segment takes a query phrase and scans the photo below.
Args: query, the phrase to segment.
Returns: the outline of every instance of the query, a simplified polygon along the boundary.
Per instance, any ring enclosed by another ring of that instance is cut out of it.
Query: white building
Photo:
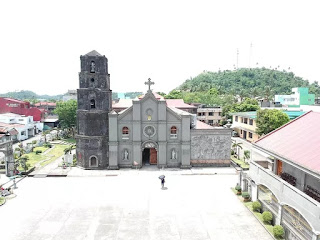
[[[5,114],[0,114],[0,126],[3,127],[11,127],[15,128],[18,132],[17,139],[19,141],[27,139],[33,136],[38,133],[38,132],[43,130],[43,123],[33,121],[33,116],[27,116],[11,113],[3,113]]]

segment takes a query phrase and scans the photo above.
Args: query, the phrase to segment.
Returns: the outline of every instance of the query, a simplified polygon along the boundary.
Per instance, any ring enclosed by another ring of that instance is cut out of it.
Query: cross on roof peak
[[[148,92],[152,91],[151,90],[150,87],[152,87],[150,86],[156,84],[150,80],[152,79],[148,78],[148,81],[143,84],[148,85]]]

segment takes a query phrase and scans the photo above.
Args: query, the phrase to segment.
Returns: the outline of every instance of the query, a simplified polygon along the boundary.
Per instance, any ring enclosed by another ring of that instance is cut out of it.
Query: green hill
[[[233,71],[229,70],[214,72],[204,72],[193,78],[187,80],[180,86],[176,89],[188,92],[205,92],[212,88],[218,89],[219,94],[224,94],[241,95],[251,97],[280,94],[290,94],[293,87],[308,87],[310,92],[320,97],[320,87],[317,81],[311,84],[306,80],[300,77],[296,76],[291,72],[262,68],[254,68],[250,69],[246,68],[242,68]]]
[[[22,100],[28,99],[30,100],[35,99],[35,100],[39,99],[52,100],[61,100],[63,95],[62,94],[60,95],[48,96],[50,95],[39,95],[31,91],[27,90],[21,90],[23,91],[13,92],[9,92],[1,94],[0,93],[0,97],[7,97]]]

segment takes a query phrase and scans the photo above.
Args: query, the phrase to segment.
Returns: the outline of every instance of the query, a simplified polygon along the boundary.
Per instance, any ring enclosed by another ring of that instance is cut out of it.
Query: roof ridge
[[[253,143],[256,143],[268,136],[269,136],[274,133],[290,124],[303,117],[312,112],[314,111],[311,110],[302,115],[292,120],[278,128],[267,134],[262,137]]]

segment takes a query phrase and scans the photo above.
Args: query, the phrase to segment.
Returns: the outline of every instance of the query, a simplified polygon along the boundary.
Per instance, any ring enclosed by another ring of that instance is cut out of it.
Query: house
[[[17,140],[19,141],[27,139],[33,136],[38,133],[38,132],[43,130],[43,123],[33,121],[33,117],[31,116],[27,116],[11,113],[2,113],[4,114],[0,114],[0,127],[13,128],[14,128],[18,131]]]
[[[259,139],[260,136],[256,133],[257,126],[256,121],[257,114],[256,110],[251,112],[241,112],[233,113],[231,114],[233,119],[231,128],[238,133],[239,137],[240,137],[250,142],[253,142]],[[295,119],[295,118],[300,116],[306,112],[298,111],[282,111],[287,114],[290,120]]]
[[[222,108],[220,107],[207,107],[202,105],[197,108],[197,119],[209,125],[214,126],[218,126],[220,122],[222,119]]]
[[[294,107],[298,107],[301,105],[314,105],[315,103],[315,94],[309,94],[308,89],[309,88],[305,88],[299,87],[301,88],[292,88],[292,94],[290,95],[275,95],[275,102],[277,102],[285,106]]]
[[[304,239],[317,240],[320,236],[320,132],[320,128],[318,128],[320,121],[320,113],[310,111],[286,124],[261,138],[253,144],[251,155],[250,170],[241,174],[241,183],[243,191],[250,191],[253,201],[259,200],[264,210],[268,210],[273,214],[274,220],[274,224],[280,224],[284,227],[286,235],[286,239]]]
[[[63,95],[62,100],[65,101],[73,100],[77,100],[77,90],[68,90],[68,91],[67,93]]]
[[[44,110],[47,114],[48,115],[54,115],[54,112],[53,112],[56,108],[56,103],[52,102],[39,102],[33,105],[36,107],[36,108]]]
[[[23,101],[10,98],[0,97],[0,114],[3,113],[13,113],[21,115],[29,116],[33,116],[33,121],[40,121],[44,118],[45,114],[45,111],[34,107],[30,107],[30,103],[28,102]]]

